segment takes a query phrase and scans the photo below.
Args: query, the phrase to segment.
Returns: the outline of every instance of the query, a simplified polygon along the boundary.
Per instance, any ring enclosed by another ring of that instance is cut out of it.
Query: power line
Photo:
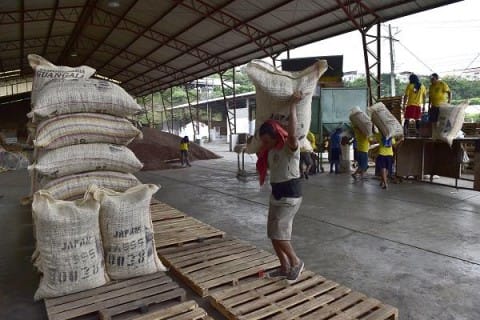
[[[431,68],[424,62],[414,53],[409,49],[400,41],[398,39],[398,44],[399,44],[409,53],[418,61],[424,66],[428,69],[433,73],[434,72],[432,68]]]
[[[467,66],[462,72],[463,73],[472,66],[472,65],[477,59],[480,55],[480,53],[478,53],[475,57]]]

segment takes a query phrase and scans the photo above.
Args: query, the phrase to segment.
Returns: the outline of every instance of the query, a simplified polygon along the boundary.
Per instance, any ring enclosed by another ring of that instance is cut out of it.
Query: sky
[[[386,22],[382,27],[382,36],[388,36],[388,24],[392,25],[392,33],[399,42],[394,44],[395,72],[410,71],[418,74],[425,75],[437,72],[440,76],[463,70],[468,67],[480,67],[480,41],[478,35],[480,31],[480,0],[466,0],[461,2]],[[344,71],[357,71],[364,72],[363,52],[360,33],[355,31],[291,50],[290,54],[291,58],[308,57],[315,51],[315,56],[343,54],[344,58]],[[390,53],[388,39],[382,39],[382,73],[390,73]],[[285,58],[283,54],[280,59]]]

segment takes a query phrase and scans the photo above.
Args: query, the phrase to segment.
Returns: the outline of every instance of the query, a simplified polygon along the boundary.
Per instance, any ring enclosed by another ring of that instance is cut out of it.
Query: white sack
[[[96,171],[94,172],[90,172],[62,177],[48,182],[44,184],[41,183],[43,189],[45,189],[51,194],[53,198],[61,200],[72,200],[81,198],[92,184],[117,191],[124,191],[141,183],[131,174],[109,171]]]
[[[461,130],[464,122],[465,113],[465,109],[468,105],[464,104],[456,106],[454,106],[447,104],[443,104],[439,106],[440,110],[439,116],[437,124],[433,126],[432,135],[433,139],[442,141],[448,143],[451,147],[453,141]]]
[[[122,193],[94,186],[89,189],[95,199],[101,203],[100,218],[100,223],[105,255],[106,268],[109,275],[112,279],[126,279],[166,270],[157,255],[154,240],[154,233],[150,211],[150,203],[153,195],[160,188],[151,184],[141,184]]]
[[[400,123],[386,107],[383,103],[379,102],[368,108],[371,114],[371,119],[374,124],[385,138],[398,137],[403,137],[404,134],[403,127]]]
[[[39,91],[52,80],[56,80],[60,81],[69,80],[88,79],[94,74],[96,70],[87,66],[80,66],[75,68],[64,66],[57,66],[40,56],[35,54],[29,54],[27,57],[30,65],[34,71],[34,75],[33,79],[31,99],[32,106],[35,102]]]
[[[102,286],[109,280],[105,270],[101,236],[100,237],[99,214],[100,204],[91,197],[73,202],[55,200],[48,192],[42,190],[34,194],[32,207],[35,224],[37,245],[38,252],[40,256],[37,260],[40,269],[43,273],[38,290],[35,294],[35,300],[61,296]]]
[[[353,126],[357,128],[363,134],[368,137],[372,135],[372,122],[369,116],[359,108],[355,107],[351,109],[351,110],[349,118]]]
[[[34,143],[35,148],[54,149],[71,145],[97,143],[110,143],[120,145],[127,145],[136,138],[142,139],[142,132],[126,119],[109,115],[89,113],[77,113],[79,114],[64,115],[52,118],[42,122],[38,126]]]
[[[102,113],[122,117],[134,115],[142,110],[133,98],[121,87],[113,83],[104,80],[94,79],[85,79],[74,81],[51,81],[38,92],[36,100],[33,104],[33,110],[27,116],[33,119],[34,122],[59,115],[66,114],[91,112],[92,113]]]
[[[69,175],[92,171],[115,171],[127,173],[134,173],[140,170],[143,166],[132,151],[124,146],[108,144],[94,143],[96,144],[85,144],[68,146],[49,151],[39,156],[36,163],[29,167],[30,172],[35,170],[40,176],[45,176],[51,178],[57,178]]]
[[[249,140],[246,149],[248,153],[255,153],[259,151],[260,143],[258,135],[258,131],[260,127],[266,120],[271,119],[277,120],[283,125],[287,126],[290,105],[289,101],[294,91],[302,91],[304,96],[297,105],[297,126],[296,130],[299,141],[305,139],[311,124],[311,103],[313,95],[319,79],[323,73],[327,70],[328,66],[326,60],[320,60],[313,65],[300,72],[293,72],[281,71],[270,65],[260,60],[254,60],[246,66],[246,72],[256,88],[256,107],[255,136]]]

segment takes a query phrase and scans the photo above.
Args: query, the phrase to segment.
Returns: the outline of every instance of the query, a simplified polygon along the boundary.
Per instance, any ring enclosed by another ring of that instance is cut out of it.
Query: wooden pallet
[[[101,287],[69,295],[45,300],[45,306],[49,320],[58,320],[73,319],[87,315],[91,315],[94,319],[111,319],[115,316],[124,315],[131,311],[139,310],[145,312],[148,306],[155,304],[167,304],[173,301],[183,301],[185,298],[185,290],[180,288],[171,278],[162,272],[154,274],[122,281],[113,282]],[[133,319],[129,315],[121,319]]]
[[[203,297],[208,296],[212,290],[220,287],[237,285],[241,280],[252,277],[258,278],[258,273],[278,267],[279,263],[276,257],[265,251],[257,249],[256,247],[247,243],[233,239],[214,239],[205,242],[192,244],[179,248],[169,248],[158,251],[163,262],[169,267],[172,272],[189,286],[195,292]]]
[[[171,219],[153,222],[155,243],[157,248],[162,248],[170,246],[180,246],[192,242],[197,242],[212,238],[223,238],[226,233],[222,231],[191,217],[185,216],[183,218]]]
[[[164,203],[159,203],[161,202],[153,203],[150,206],[152,222],[174,219],[184,218],[186,215],[182,212]]]
[[[303,319],[320,320],[324,319],[335,320],[352,320],[356,319],[367,320],[398,320],[398,312],[396,308],[383,304],[377,300],[351,290],[332,281],[328,280],[309,271],[305,271],[297,283],[290,285],[284,280],[258,279],[240,285],[234,288],[229,288],[212,294],[209,299],[211,304],[225,316],[229,319],[269,319],[273,320],[288,319]]]
[[[169,320],[167,319],[176,320],[214,320],[207,313],[206,311],[199,307],[195,301],[189,301],[167,308],[163,309],[143,315],[134,318],[131,320]]]

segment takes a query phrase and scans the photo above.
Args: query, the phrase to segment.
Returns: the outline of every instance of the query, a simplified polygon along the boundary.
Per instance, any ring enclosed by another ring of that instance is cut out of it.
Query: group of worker
[[[259,135],[262,142],[262,146],[257,163],[259,169],[260,183],[264,183],[267,167],[270,171],[270,181],[272,189],[269,205],[267,228],[267,234],[280,261],[281,266],[267,275],[273,278],[284,278],[290,283],[297,282],[304,268],[304,263],[297,255],[291,243],[293,220],[300,207],[302,200],[302,189],[300,181],[302,177],[307,178],[311,163],[313,152],[305,146],[301,149],[300,143],[296,136],[297,119],[296,114],[296,105],[303,97],[302,92],[296,92],[292,95],[289,116],[289,122],[286,129],[282,128],[280,124],[273,120],[266,121],[259,129]],[[404,106],[405,112],[405,127],[407,130],[410,119],[417,121],[417,127],[424,111],[427,92],[425,87],[416,75],[412,74],[405,92]],[[443,103],[451,101],[451,93],[447,84],[439,79],[439,75],[435,73],[430,76],[431,84],[429,89],[428,116],[430,122],[435,124],[438,120],[440,107]],[[396,141],[392,138],[387,138],[377,131],[374,138],[379,145],[379,153],[376,159],[376,165],[381,177],[380,186],[385,190],[388,186],[388,176],[393,166],[393,146]],[[355,159],[358,164],[358,168],[352,175],[354,179],[362,178],[368,168],[368,153],[371,139],[354,127],[355,145]],[[341,154],[341,129],[337,129],[331,136],[330,149],[330,173],[338,173]],[[313,139],[314,135],[309,135],[312,147],[317,147]]]
[[[408,128],[410,120],[414,120],[416,123],[417,134],[420,127],[420,121],[425,110],[427,91],[426,87],[421,83],[417,75],[411,74],[409,77],[409,83],[406,88],[403,102],[404,120],[404,127],[405,135],[408,135]],[[430,86],[428,90],[428,121],[434,125],[438,122],[440,107],[442,104],[451,102],[451,91],[447,83],[439,79],[439,76],[436,72],[430,75]]]

